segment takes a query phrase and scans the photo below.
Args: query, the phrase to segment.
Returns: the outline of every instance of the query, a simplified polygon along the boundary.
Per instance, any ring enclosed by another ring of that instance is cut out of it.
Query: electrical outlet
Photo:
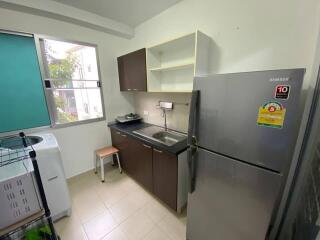
[[[143,116],[148,116],[149,114],[149,112],[145,110],[144,110],[143,114],[145,115]]]

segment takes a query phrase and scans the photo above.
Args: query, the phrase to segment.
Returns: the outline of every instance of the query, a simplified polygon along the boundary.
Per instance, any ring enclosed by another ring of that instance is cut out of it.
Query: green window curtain
[[[5,132],[51,125],[50,121],[40,72],[34,38],[25,36],[15,35],[0,33],[0,132]]]

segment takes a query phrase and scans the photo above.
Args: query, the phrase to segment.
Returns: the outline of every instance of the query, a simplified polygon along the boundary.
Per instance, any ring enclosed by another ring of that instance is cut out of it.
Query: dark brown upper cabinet
[[[119,57],[117,58],[118,64],[119,79],[120,87],[120,91],[147,91],[147,84],[146,61],[146,49],[145,48],[138,50]]]

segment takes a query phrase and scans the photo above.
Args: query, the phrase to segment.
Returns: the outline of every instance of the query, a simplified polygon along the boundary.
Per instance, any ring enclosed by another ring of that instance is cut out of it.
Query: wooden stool
[[[103,182],[105,181],[104,172],[104,159],[107,157],[111,156],[116,155],[117,160],[119,168],[120,173],[122,173],[122,170],[119,158],[119,153],[118,155],[119,150],[117,148],[110,146],[112,147],[106,147],[99,149],[95,151],[95,173],[97,173],[97,166],[98,160],[100,160],[101,174],[101,181]]]

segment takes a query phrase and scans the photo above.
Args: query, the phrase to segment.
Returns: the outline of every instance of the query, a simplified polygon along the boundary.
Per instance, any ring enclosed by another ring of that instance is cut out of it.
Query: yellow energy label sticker
[[[257,121],[258,126],[263,126],[275,128],[282,128],[284,123],[285,116],[286,110],[280,103],[273,101],[271,101],[266,103],[262,106],[259,109]]]

